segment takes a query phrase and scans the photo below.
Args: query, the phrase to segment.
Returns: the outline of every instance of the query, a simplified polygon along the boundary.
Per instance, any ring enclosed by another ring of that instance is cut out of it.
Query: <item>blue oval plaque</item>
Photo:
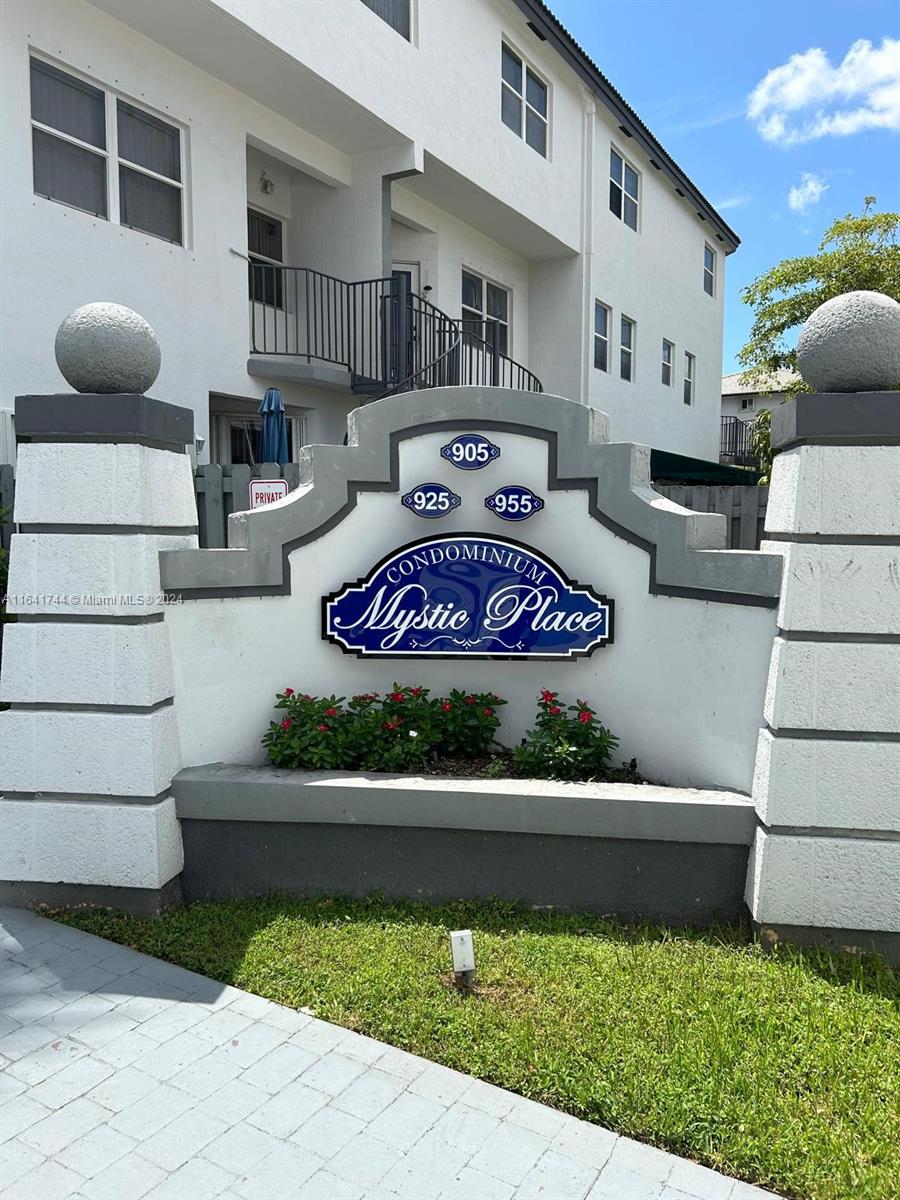
[[[500,448],[481,434],[462,434],[441,448],[441,456],[462,470],[479,470],[500,457]]]
[[[523,485],[512,484],[500,488],[485,499],[484,506],[506,521],[522,521],[544,509],[544,500]]]
[[[496,657],[567,659],[587,655],[613,640],[613,601],[567,578],[551,559],[529,547],[506,538],[474,534],[446,535],[416,541],[394,552],[373,567],[366,577],[323,598],[323,636],[345,651],[363,656],[398,657],[417,655],[444,657]]]
[[[461,505],[461,498],[444,484],[428,482],[419,485],[402,496],[402,505],[421,517],[430,519],[439,518]]]

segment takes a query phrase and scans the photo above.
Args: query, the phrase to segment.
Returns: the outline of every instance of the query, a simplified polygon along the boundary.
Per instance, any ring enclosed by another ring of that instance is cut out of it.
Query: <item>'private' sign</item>
[[[288,481],[281,479],[266,480],[262,479],[252,479],[249,484],[250,494],[250,508],[255,509],[285,498],[289,492]]]
[[[416,655],[451,657],[571,658],[585,655],[613,640],[613,601],[568,579],[551,560],[529,547],[503,537],[471,534],[446,535],[421,540],[396,551],[373,567],[366,577],[323,599],[323,635],[349,653],[395,658]]]

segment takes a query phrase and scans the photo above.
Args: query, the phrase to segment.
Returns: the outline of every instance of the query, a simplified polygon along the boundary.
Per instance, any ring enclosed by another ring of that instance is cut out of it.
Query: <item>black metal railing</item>
[[[502,352],[492,342],[469,331],[469,324],[450,317],[430,302],[409,290],[406,276],[348,282],[309,268],[283,266],[255,261],[249,264],[251,353],[291,356],[348,367],[353,389],[381,396],[423,388],[464,384],[543,391],[541,383],[533,373]]]
[[[382,334],[386,306],[390,304],[393,280],[375,279],[349,283],[313,269],[252,262],[249,266],[251,353],[293,356],[347,367],[354,378],[383,381],[388,368],[387,351]]]
[[[753,420],[745,421],[736,416],[722,416],[720,431],[720,458],[739,465],[755,465],[756,459],[751,447],[750,438],[750,430]]]

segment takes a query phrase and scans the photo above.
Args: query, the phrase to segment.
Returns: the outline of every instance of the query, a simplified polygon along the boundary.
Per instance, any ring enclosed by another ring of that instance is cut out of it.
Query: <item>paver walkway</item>
[[[19,909],[0,909],[0,1197],[4,1200],[288,1200],[527,1200],[762,1200],[771,1194],[347,1030]]]

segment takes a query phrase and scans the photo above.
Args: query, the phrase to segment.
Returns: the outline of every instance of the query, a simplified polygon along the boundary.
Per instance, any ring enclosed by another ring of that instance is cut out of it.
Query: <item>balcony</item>
[[[250,261],[249,269],[250,352],[254,355],[282,357],[296,362],[333,368],[338,379],[343,371],[354,394],[375,398],[417,389],[451,385],[500,387],[541,392],[543,386],[533,373],[499,350],[489,321],[476,332],[471,321],[452,318],[412,291],[405,276],[348,282],[306,267],[293,267]]]

